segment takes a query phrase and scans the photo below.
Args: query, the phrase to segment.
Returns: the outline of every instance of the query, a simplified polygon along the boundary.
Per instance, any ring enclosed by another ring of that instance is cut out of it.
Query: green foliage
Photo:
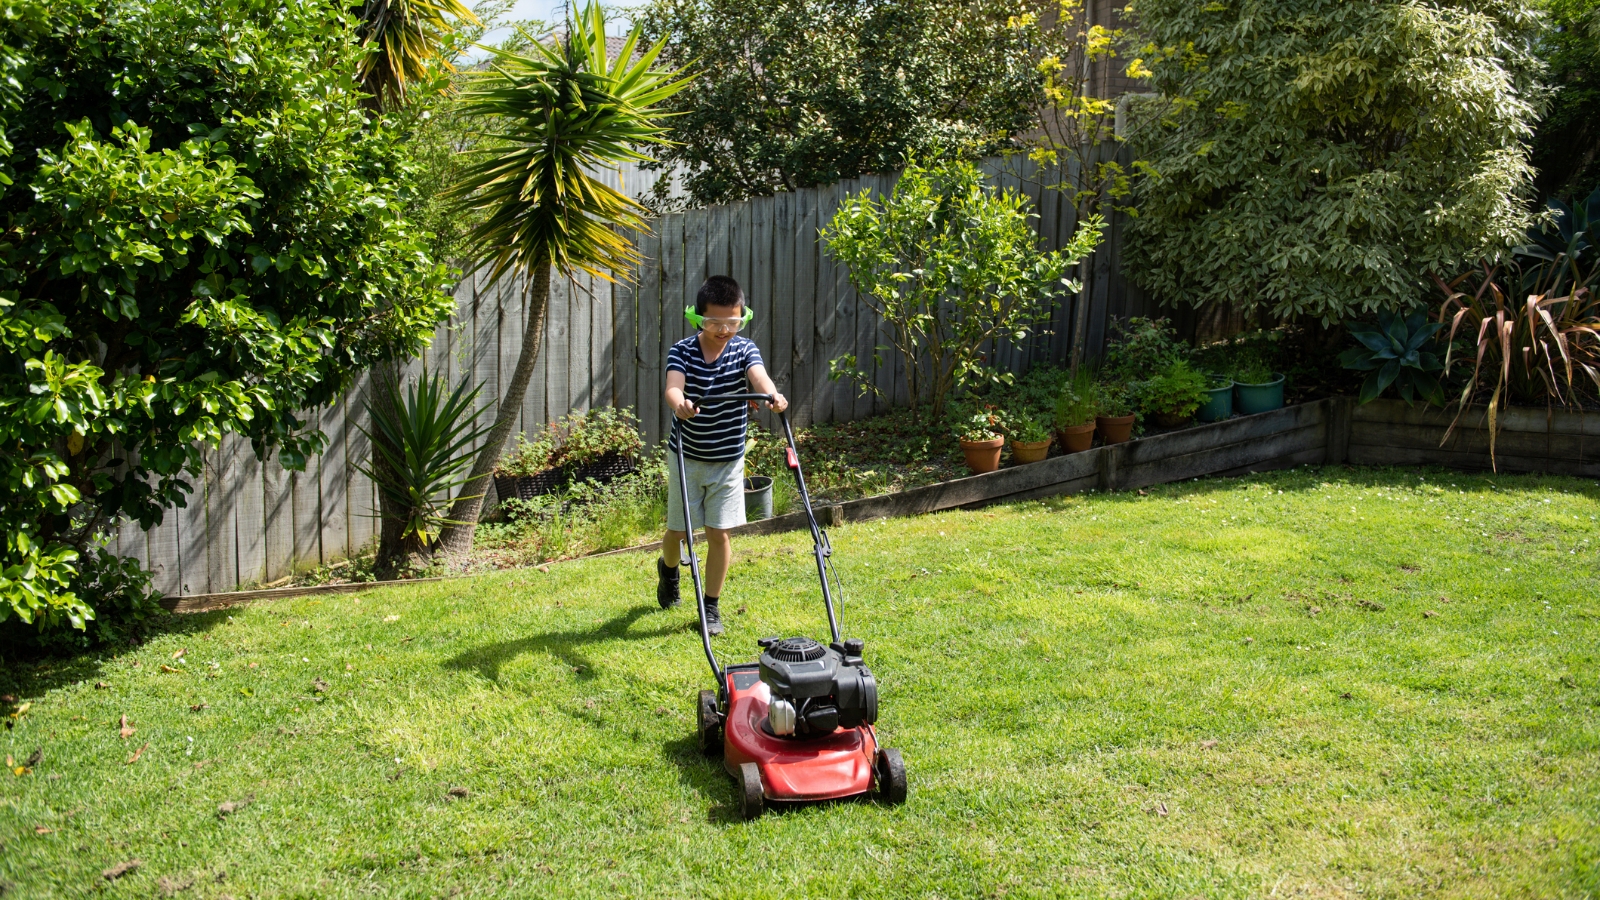
[[[529,273],[546,264],[612,279],[612,272],[629,272],[639,258],[625,232],[647,230],[644,207],[590,174],[618,163],[648,159],[635,148],[665,142],[667,130],[662,103],[689,85],[678,73],[654,68],[663,46],[660,40],[635,56],[641,34],[635,28],[613,60],[608,59],[604,17],[599,4],[591,2],[569,22],[569,32],[547,42],[527,38],[526,52],[491,46],[491,70],[470,80],[461,98],[463,114],[480,118],[487,126],[450,195],[485,218],[466,238],[479,259],[492,263],[491,281],[512,270]]]
[[[427,548],[436,538],[445,520],[444,509],[451,500],[451,491],[464,483],[459,474],[473,463],[472,450],[489,429],[475,424],[481,412],[475,408],[479,390],[464,379],[447,395],[444,377],[425,373],[402,392],[399,384],[374,385],[373,390],[387,390],[391,395],[383,402],[367,404],[372,431],[362,430],[369,437],[374,455],[372,463],[361,468],[387,497],[391,507],[403,518],[402,539],[415,542],[419,548]]]
[[[644,445],[638,419],[630,410],[599,406],[582,413],[569,414],[563,421],[562,426],[565,436],[551,456],[551,465],[563,467],[576,467],[592,463],[608,455],[636,457]]]
[[[1067,246],[1057,251],[1039,251],[1027,199],[1013,189],[997,189],[987,185],[975,165],[964,161],[946,161],[928,165],[908,164],[890,197],[874,199],[867,190],[846,199],[822,234],[828,252],[848,267],[859,301],[879,318],[890,342],[906,362],[906,379],[914,412],[927,403],[935,420],[943,418],[947,397],[954,388],[1010,382],[1011,376],[988,366],[983,349],[993,341],[1022,341],[1039,322],[1047,321],[1060,296],[1080,288],[1064,276],[1100,239],[1100,221],[1082,227]],[[854,354],[831,361],[832,378],[855,378],[863,392],[880,392],[870,375],[858,369]]]
[[[1546,78],[1552,94],[1533,138],[1531,162],[1536,171],[1535,184],[1540,196],[1581,197],[1600,187],[1600,103],[1600,0],[1542,0],[1548,24],[1539,34],[1535,48],[1548,67]]]
[[[1137,399],[1142,412],[1169,420],[1183,419],[1191,416],[1207,399],[1206,392],[1210,385],[1205,374],[1196,370],[1187,362],[1176,362],[1152,377],[1137,384]]]
[[[0,438],[10,450],[0,468],[0,617],[83,628],[91,613],[73,586],[93,540],[123,516],[153,526],[172,505],[184,506],[205,447],[230,432],[247,435],[261,456],[276,448],[283,465],[299,469],[326,441],[302,416],[342,392],[356,373],[378,360],[417,351],[454,306],[442,288],[448,272],[430,258],[405,213],[412,169],[393,119],[369,116],[351,77],[360,52],[342,8],[317,2],[287,6],[255,0],[207,3],[62,0],[43,13],[26,3],[7,5],[6,88],[0,91],[9,187],[0,198],[6,233],[0,244],[0,351],[12,362],[0,372]]]
[[[558,437],[554,429],[546,428],[539,431],[531,442],[522,432],[517,435],[515,446],[503,455],[495,471],[499,475],[511,477],[530,477],[551,469],[551,459],[556,447]]]
[[[1102,382],[1096,386],[1095,398],[1096,404],[1096,415],[1116,418],[1135,414],[1135,401],[1131,390],[1126,385],[1107,382]]]
[[[450,68],[447,37],[456,30],[457,24],[477,24],[477,17],[458,0],[366,0],[361,7],[357,36],[367,52],[360,60],[357,77],[379,106],[394,108],[407,102],[409,85],[431,79],[439,67]]]
[[[1077,426],[1093,422],[1099,408],[1098,389],[1092,372],[1086,367],[1080,367],[1063,387],[1056,401],[1054,419],[1056,429]]]
[[[1261,357],[1253,355],[1247,355],[1239,358],[1227,373],[1238,383],[1246,385],[1259,385],[1268,384],[1275,380],[1275,374],[1271,364]]]
[[[1191,358],[1191,348],[1178,338],[1170,320],[1163,318],[1143,318],[1135,317],[1115,324],[1113,336],[1106,350],[1101,369],[1102,378],[1116,382],[1131,383]]]
[[[976,413],[969,419],[956,425],[954,430],[959,440],[972,442],[996,440],[1004,436],[1006,425],[1003,415],[1000,411],[992,409]]]
[[[67,588],[90,610],[82,627],[39,627],[19,617],[0,623],[0,646],[28,653],[75,653],[101,646],[120,645],[144,636],[166,614],[159,604],[160,597],[151,586],[151,576],[133,559],[121,557],[112,552],[100,541],[86,550],[73,565],[74,574]]]
[[[1013,7],[990,0],[859,0],[837,4],[790,0],[652,0],[635,14],[649,38],[667,41],[667,55],[675,64],[701,72],[695,84],[673,101],[672,142],[654,150],[661,165],[681,168],[689,194],[700,204],[723,203],[898,169],[908,158],[926,158],[959,148],[974,154],[991,153],[1028,126],[1039,78]]]
[[[1163,302],[1264,308],[1281,317],[1309,315],[1327,324],[1365,311],[1405,308],[1422,300],[1430,273],[1458,271],[1465,262],[1518,240],[1528,221],[1526,203],[1532,174],[1526,159],[1540,67],[1529,46],[1538,22],[1532,0],[1387,0],[1353,3],[1342,0],[1268,0],[1247,4],[1139,0],[1129,5],[1154,85],[1174,102],[1170,113],[1141,145],[1155,176],[1141,180],[1127,248],[1127,271]]]
[[[1376,326],[1352,323],[1348,326],[1358,345],[1345,351],[1339,359],[1346,368],[1369,373],[1363,383],[1358,399],[1361,405],[1377,398],[1392,384],[1409,405],[1415,396],[1435,405],[1444,405],[1444,393],[1437,374],[1444,367],[1435,350],[1435,335],[1444,326],[1437,322],[1429,323],[1423,313],[1414,313],[1404,317],[1384,311]]]
[[[1030,443],[1048,440],[1051,436],[1051,431],[1045,421],[1029,416],[1007,416],[1010,423],[1008,430],[1008,437],[1015,442],[1025,442]]]

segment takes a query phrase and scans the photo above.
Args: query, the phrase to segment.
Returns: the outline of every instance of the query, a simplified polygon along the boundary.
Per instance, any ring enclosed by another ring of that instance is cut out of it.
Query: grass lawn
[[[906,756],[912,796],[902,808],[859,802],[778,810],[752,823],[736,822],[733,781],[693,749],[694,692],[710,683],[688,613],[654,608],[651,556],[630,555],[356,595],[299,599],[181,619],[173,631],[121,656],[5,666],[3,690],[32,705],[0,739],[17,767],[39,748],[31,773],[0,775],[0,877],[17,897],[182,896],[1102,897],[1596,897],[1600,888],[1600,487],[1580,480],[1318,468],[843,527],[832,538],[850,595],[843,616],[883,687],[882,737]],[[731,659],[752,659],[757,636],[822,630],[802,534],[744,540],[725,601],[731,624],[718,646]],[[101,870],[136,858],[143,864],[113,881]]]

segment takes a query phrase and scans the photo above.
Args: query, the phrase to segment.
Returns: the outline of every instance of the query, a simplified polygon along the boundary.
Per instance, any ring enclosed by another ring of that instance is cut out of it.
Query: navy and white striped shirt
[[[680,422],[685,436],[685,457],[701,461],[716,462],[739,460],[745,452],[748,405],[743,401],[700,404],[701,397],[750,391],[746,374],[750,367],[763,364],[759,350],[753,340],[735,335],[714,362],[705,361],[697,333],[675,343],[669,348],[666,370],[684,373],[686,385],[683,394],[700,409],[695,417]],[[669,452],[677,452],[676,442],[669,440]]]

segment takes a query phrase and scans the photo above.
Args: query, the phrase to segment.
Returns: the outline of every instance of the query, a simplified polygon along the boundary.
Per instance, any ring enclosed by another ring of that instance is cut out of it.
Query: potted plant
[[[1095,387],[1086,370],[1080,369],[1064,387],[1056,402],[1055,417],[1056,433],[1064,453],[1082,452],[1091,448],[1096,428],[1097,403]]]
[[[592,480],[603,483],[633,472],[637,467],[636,457],[643,446],[638,420],[631,412],[610,407],[600,407],[581,413],[573,413],[563,419],[566,436],[552,456],[552,464],[562,469],[569,479],[575,482]]]
[[[1257,358],[1246,360],[1236,367],[1234,375],[1235,407],[1239,413],[1247,415],[1279,409],[1284,406],[1284,374],[1273,372],[1265,361]]]
[[[1178,427],[1188,422],[1207,397],[1207,380],[1205,375],[1194,369],[1186,362],[1179,362],[1169,366],[1154,377],[1144,382],[1140,390],[1140,406],[1162,427]]]
[[[515,448],[504,454],[494,472],[496,494],[501,501],[512,499],[529,500],[556,490],[560,474],[551,461],[556,448],[552,430],[547,426],[539,432],[531,442],[523,433],[517,435]]]
[[[1009,435],[1013,461],[1019,464],[1024,464],[1042,461],[1047,457],[1052,440],[1052,436],[1048,428],[1036,418],[1024,417],[1012,429]]]
[[[1131,393],[1124,385],[1103,383],[1096,388],[1096,407],[1095,426],[1105,444],[1114,444],[1129,441],[1136,416]]]
[[[1202,422],[1215,422],[1229,418],[1233,413],[1233,392],[1234,382],[1231,376],[1224,374],[1213,374],[1208,377],[1208,385],[1205,391],[1207,398],[1196,412],[1196,418]]]
[[[1004,442],[1000,416],[993,412],[981,412],[976,414],[967,422],[960,425],[957,430],[958,440],[968,466],[974,474],[981,474],[996,471],[999,467],[1000,457]]]

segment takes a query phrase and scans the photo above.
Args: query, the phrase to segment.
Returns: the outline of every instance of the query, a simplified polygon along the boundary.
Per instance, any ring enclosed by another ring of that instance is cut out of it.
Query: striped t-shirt
[[[685,457],[702,461],[715,462],[738,460],[744,455],[749,406],[743,401],[701,404],[701,397],[749,391],[746,373],[750,367],[764,364],[754,340],[735,335],[714,362],[705,361],[697,334],[674,343],[668,353],[666,370],[681,372],[685,378],[685,396],[700,409],[692,419],[680,421],[685,437]],[[678,449],[675,440],[670,440],[669,450],[675,453]]]

